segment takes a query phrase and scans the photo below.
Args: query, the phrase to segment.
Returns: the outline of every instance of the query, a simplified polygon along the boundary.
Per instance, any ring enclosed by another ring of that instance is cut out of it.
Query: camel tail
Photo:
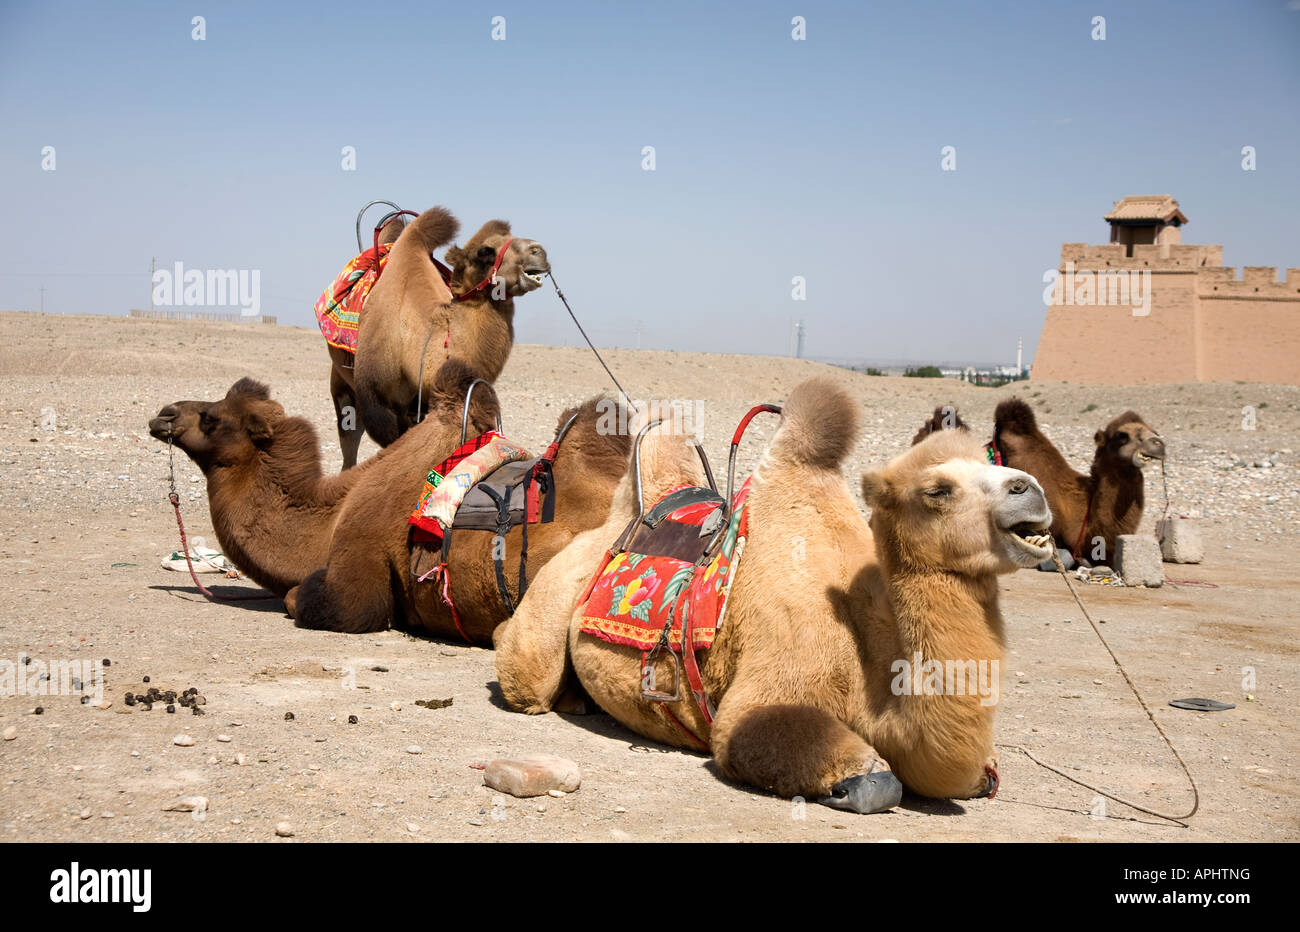
[[[1004,430],[1010,429],[1012,433],[1022,435],[1031,435],[1038,431],[1035,415],[1031,407],[1025,402],[1017,397],[1001,401],[996,408],[994,417],[995,423],[994,433],[995,437],[1000,437]]]
[[[433,207],[423,212],[403,231],[402,238],[403,242],[418,242],[426,252],[431,252],[453,241],[459,230],[459,221],[444,207]]]
[[[819,377],[804,381],[795,388],[783,407],[782,420],[770,447],[770,455],[779,461],[795,465],[806,465],[824,469],[838,469],[858,439],[860,424],[858,406],[846,392],[829,379]]]

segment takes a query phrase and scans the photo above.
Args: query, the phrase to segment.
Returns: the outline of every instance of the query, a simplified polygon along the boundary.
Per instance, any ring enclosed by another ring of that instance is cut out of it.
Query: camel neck
[[[918,651],[927,659],[948,660],[990,660],[1001,657],[1003,638],[1003,625],[998,602],[996,578],[993,574],[974,578],[941,571],[893,572],[887,585],[895,618],[900,649],[908,656]]]

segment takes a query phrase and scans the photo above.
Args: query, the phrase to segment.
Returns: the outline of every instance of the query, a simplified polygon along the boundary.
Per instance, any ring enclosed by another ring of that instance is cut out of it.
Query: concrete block
[[[1121,535],[1117,538],[1115,567],[1122,577],[1126,586],[1139,586],[1158,587],[1163,585],[1164,577],[1160,545],[1153,536],[1141,534]]]
[[[1204,558],[1204,546],[1199,527],[1192,519],[1177,516],[1164,519],[1158,523],[1157,533],[1160,540],[1163,561],[1170,563],[1200,563]]]
[[[573,761],[546,754],[536,754],[514,759],[493,760],[486,767],[484,773],[485,785],[517,797],[531,797],[545,795],[551,791],[572,792],[578,789],[581,783],[579,766]]]

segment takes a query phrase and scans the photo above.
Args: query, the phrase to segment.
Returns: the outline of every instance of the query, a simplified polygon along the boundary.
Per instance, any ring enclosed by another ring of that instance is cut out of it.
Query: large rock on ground
[[[1160,545],[1153,536],[1140,534],[1120,535],[1117,539],[1115,567],[1122,577],[1126,586],[1140,586],[1159,587],[1163,585],[1164,575]]]
[[[550,755],[538,754],[512,759],[492,760],[486,767],[484,773],[484,783],[488,786],[517,797],[530,797],[544,795],[553,790],[572,792],[578,789],[581,783],[581,775],[578,765],[573,761]]]
[[[1171,563],[1200,563],[1204,558],[1204,546],[1199,527],[1190,519],[1176,516],[1163,519],[1158,523],[1157,535],[1160,539],[1163,561]]]

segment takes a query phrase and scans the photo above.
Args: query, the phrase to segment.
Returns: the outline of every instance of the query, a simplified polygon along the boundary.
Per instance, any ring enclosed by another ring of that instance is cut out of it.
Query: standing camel
[[[444,208],[430,208],[409,224],[394,242],[384,271],[369,293],[358,327],[354,385],[361,425],[377,444],[387,446],[420,420],[434,371],[446,359],[458,357],[491,382],[502,372],[513,344],[514,298],[539,288],[549,267],[545,249],[534,240],[512,237],[509,224],[501,220],[488,221],[463,247],[451,247],[446,254],[451,281],[446,283],[430,252],[453,239],[459,224]]]

